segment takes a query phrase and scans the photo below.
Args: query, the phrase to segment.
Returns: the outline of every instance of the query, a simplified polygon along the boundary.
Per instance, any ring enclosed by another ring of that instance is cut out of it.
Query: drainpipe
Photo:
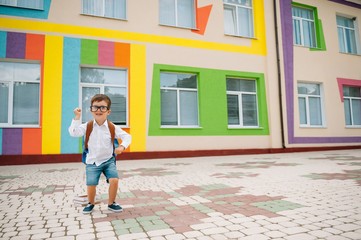
[[[276,48],[277,66],[278,83],[279,95],[280,118],[281,128],[281,135],[282,147],[285,148],[286,148],[285,143],[285,135],[284,137],[285,132],[284,127],[283,110],[282,91],[281,83],[282,81],[281,75],[280,58],[279,46],[278,31],[277,11],[277,0],[273,0],[274,14],[275,35]],[[282,1],[284,0],[279,0]]]

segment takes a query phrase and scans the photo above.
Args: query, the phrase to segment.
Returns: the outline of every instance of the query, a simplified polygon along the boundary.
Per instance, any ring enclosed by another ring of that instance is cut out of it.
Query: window
[[[179,73],[161,72],[160,76],[161,98],[161,126],[188,126],[198,127],[198,103],[197,80],[197,75],[189,73]]]
[[[126,19],[126,0],[82,0],[82,14],[91,15],[110,18],[121,19]]]
[[[23,126],[30,127],[39,126],[40,110],[40,63],[20,62],[4,62],[4,61],[0,63],[0,126],[5,127],[9,127],[14,126],[19,127]]]
[[[323,115],[322,104],[321,89],[319,84],[303,83],[298,83],[298,93],[299,115],[300,125],[309,127],[310,126],[323,126]]]
[[[224,22],[225,34],[246,37],[254,37],[253,22],[253,17],[252,0],[223,0],[224,6]]]
[[[316,47],[316,31],[315,26],[314,11],[310,9],[302,8],[293,6],[292,8],[293,30],[293,34],[294,44],[297,45],[314,48]]]
[[[258,127],[258,117],[257,98],[256,81],[254,80],[241,79],[231,78],[227,78],[226,82],[227,88],[227,99],[228,121],[228,125],[236,127]]]
[[[352,19],[340,16],[337,16],[337,28],[338,34],[339,46],[340,52],[345,53],[357,54],[357,52],[356,37],[354,20]]]
[[[0,0],[0,5],[4,5],[8,6],[24,8],[34,9],[43,10],[43,0],[6,0]]]
[[[361,127],[361,87],[354,87],[344,86],[343,88],[344,102],[344,106],[345,116],[346,126],[356,126]]]
[[[160,24],[179,27],[188,28],[196,28],[195,0],[159,0]]]
[[[90,110],[90,103],[91,99],[94,95],[99,93],[108,95],[110,98],[112,103],[111,106],[111,113],[108,118],[111,121],[115,124],[120,125],[126,126],[128,122],[127,97],[128,90],[127,89],[127,83],[128,79],[126,70],[116,69],[93,68],[87,67],[81,67],[81,90],[82,112],[82,121],[86,122],[92,119],[92,116]]]

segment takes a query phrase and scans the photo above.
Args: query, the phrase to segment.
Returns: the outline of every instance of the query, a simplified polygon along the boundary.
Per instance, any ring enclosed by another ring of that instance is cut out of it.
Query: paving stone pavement
[[[117,200],[124,208],[123,213],[111,213],[106,206],[108,185],[103,177],[97,189],[102,203],[96,205],[92,214],[86,215],[82,214],[82,207],[75,206],[73,202],[75,197],[86,193],[84,164],[80,163],[24,165],[0,167],[0,239],[39,239],[84,240],[93,239],[114,240],[176,240],[180,239],[197,240],[228,239],[251,240],[306,240],[321,239],[328,240],[361,239],[361,149],[349,150],[297,153],[257,155],[248,155],[121,161],[117,161],[117,168],[121,177]]]

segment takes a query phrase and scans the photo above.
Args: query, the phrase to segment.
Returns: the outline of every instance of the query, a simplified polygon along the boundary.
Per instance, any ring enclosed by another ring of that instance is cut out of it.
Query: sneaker
[[[88,204],[83,210],[83,214],[88,214],[92,212],[94,207],[94,204],[88,203]]]
[[[108,210],[110,210],[114,212],[122,212],[123,210],[123,208],[118,204],[114,202],[112,203],[114,204],[108,205]]]

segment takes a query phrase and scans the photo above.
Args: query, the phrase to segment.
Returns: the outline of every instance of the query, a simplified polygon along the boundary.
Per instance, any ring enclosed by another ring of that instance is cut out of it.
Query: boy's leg
[[[94,204],[95,202],[96,190],[96,186],[87,186],[87,190],[88,200],[91,204]]]
[[[114,204],[112,203],[115,202],[115,198],[116,198],[118,187],[118,183],[119,179],[117,178],[110,178],[109,181],[110,187],[109,185],[109,190],[108,205]]]

